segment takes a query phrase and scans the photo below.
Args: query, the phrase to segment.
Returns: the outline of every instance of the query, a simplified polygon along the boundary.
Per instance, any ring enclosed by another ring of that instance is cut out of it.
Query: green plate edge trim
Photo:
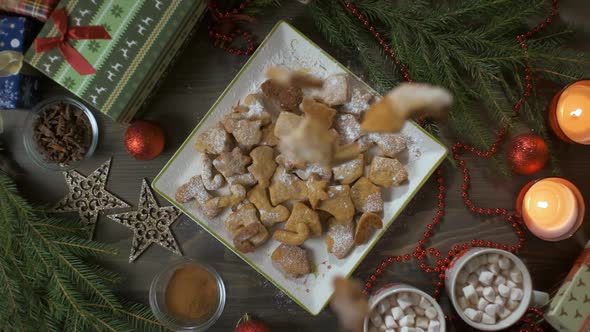
[[[254,53],[237,74],[203,118],[193,130],[152,182],[152,188],[161,195],[182,211],[228,248],[292,299],[296,303],[313,316],[317,315],[325,309],[333,294],[324,303],[317,312],[311,312],[309,308],[301,303],[297,298],[271,278],[246,257],[242,254],[236,251],[222,238],[213,231],[204,223],[189,212],[181,205],[157,188],[157,183],[161,177],[171,165],[184,148],[192,139],[194,135],[200,128],[218,105],[252,62],[267,43],[270,38],[279,27],[284,24],[289,27],[300,36],[319,50],[324,55],[336,64],[348,74],[355,78],[374,94],[378,94],[375,90],[339,62],[301,32],[286,21],[279,20],[271,30]],[[400,215],[403,210],[443,161],[448,153],[448,149],[433,136],[413,121],[411,121],[413,125],[429,137],[444,150],[442,156],[435,162],[430,170],[403,204],[395,215],[387,222],[389,228],[394,220]],[[367,250],[353,267],[346,277],[348,278],[352,274],[381,238],[384,234],[386,229],[384,228]]]

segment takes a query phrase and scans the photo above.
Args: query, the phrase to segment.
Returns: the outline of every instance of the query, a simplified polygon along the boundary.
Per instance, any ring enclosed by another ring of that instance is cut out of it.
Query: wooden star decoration
[[[94,237],[93,236],[99,213],[104,210],[108,210],[129,207],[129,205],[111,193],[105,188],[110,169],[111,158],[87,177],[74,170],[63,172],[68,190],[68,192],[65,197],[61,199],[51,211],[60,213],[65,212],[78,212],[82,222],[90,228],[90,238]]]
[[[108,215],[108,218],[133,230],[134,234],[129,259],[130,264],[139,256],[153,243],[157,244],[166,249],[178,255],[182,255],[178,245],[170,229],[171,224],[181,215],[181,211],[172,206],[160,207],[157,203],[147,181],[144,179],[142,184],[138,206],[136,211],[127,212],[116,214]]]

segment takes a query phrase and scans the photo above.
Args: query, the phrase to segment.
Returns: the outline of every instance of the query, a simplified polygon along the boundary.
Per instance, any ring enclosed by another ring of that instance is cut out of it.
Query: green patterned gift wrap
[[[65,61],[57,48],[43,53],[36,53],[32,46],[26,54],[26,61],[63,86],[92,106],[119,122],[129,122],[146,100],[189,36],[207,8],[206,0],[62,0],[57,7],[66,9],[69,26],[103,26],[111,36],[112,40],[68,40],[69,44],[79,52],[96,70],[95,74],[81,76]],[[59,33],[52,20],[48,20],[37,38],[56,37]]]
[[[551,300],[550,306],[545,315],[546,320],[557,330],[561,332],[590,332],[590,243],[589,241],[582,253],[575,262],[573,267],[558,291],[556,296]]]

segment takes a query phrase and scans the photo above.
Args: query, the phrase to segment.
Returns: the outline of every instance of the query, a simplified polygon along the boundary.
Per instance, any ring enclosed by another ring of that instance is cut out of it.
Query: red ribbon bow
[[[78,26],[68,27],[68,18],[65,9],[61,8],[53,11],[51,17],[60,33],[59,37],[38,38],[34,41],[35,51],[39,53],[45,52],[57,47],[64,58],[79,74],[83,76],[96,73],[96,71],[92,66],[78,51],[68,44],[68,40],[75,39],[111,39],[111,37],[103,26]]]

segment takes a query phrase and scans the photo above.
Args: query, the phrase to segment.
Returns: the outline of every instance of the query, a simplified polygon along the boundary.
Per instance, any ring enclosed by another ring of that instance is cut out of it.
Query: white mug
[[[397,293],[406,292],[416,293],[422,297],[426,298],[432,303],[438,314],[440,324],[440,332],[446,332],[445,316],[439,304],[431,296],[415,287],[404,284],[398,283],[393,284],[389,284],[382,287],[369,298],[369,316],[371,314],[378,304],[378,303],[392,295]],[[368,332],[369,326],[369,317],[366,317],[364,323],[364,332]]]
[[[527,309],[530,305],[535,306],[543,306],[549,302],[549,294],[533,290],[531,277],[529,272],[525,265],[518,257],[507,251],[497,249],[473,247],[461,255],[454,258],[447,269],[445,282],[448,295],[458,315],[469,325],[477,329],[487,331],[495,331],[507,328],[515,323],[525,314]],[[498,254],[509,258],[521,272],[523,277],[523,289],[524,295],[518,308],[514,309],[511,315],[493,325],[489,325],[472,321],[464,315],[463,311],[458,303],[456,296],[456,281],[459,273],[469,261],[479,255]]]

